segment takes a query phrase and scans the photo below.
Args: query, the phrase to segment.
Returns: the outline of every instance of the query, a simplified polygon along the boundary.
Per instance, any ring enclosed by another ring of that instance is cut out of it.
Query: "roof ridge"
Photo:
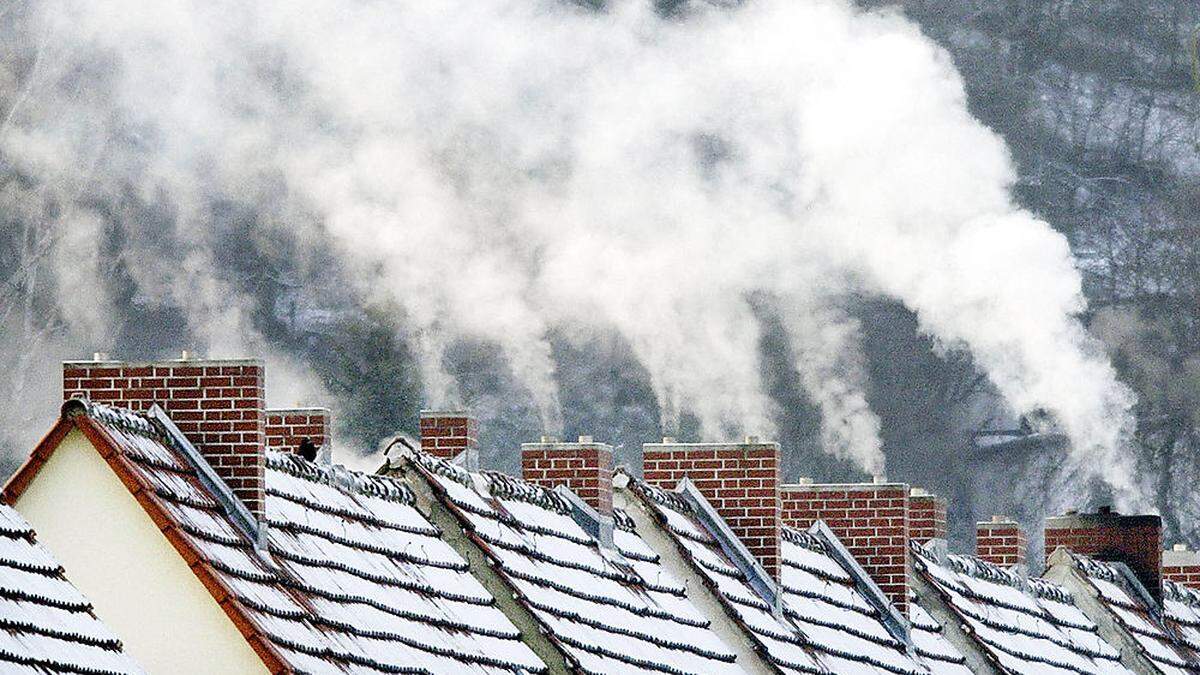
[[[498,498],[525,502],[567,515],[571,515],[572,509],[571,504],[562,496],[550,489],[498,471],[485,471],[480,474],[487,480],[490,494]]]
[[[415,504],[415,495],[407,485],[391,477],[373,474],[349,468],[339,464],[318,464],[290,452],[267,450],[265,454],[267,467],[304,480],[328,485],[350,493],[374,497],[410,505]]]
[[[82,407],[82,411],[87,417],[124,431],[130,432],[162,442],[170,443],[172,439],[167,433],[156,425],[145,413],[92,401],[84,397],[78,397],[68,400],[64,405],[64,412],[70,414],[73,402]]]

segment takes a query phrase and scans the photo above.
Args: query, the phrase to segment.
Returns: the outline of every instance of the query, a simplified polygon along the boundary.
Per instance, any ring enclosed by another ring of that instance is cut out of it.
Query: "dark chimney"
[[[1045,527],[1045,555],[1047,560],[1056,549],[1063,547],[1075,553],[1108,562],[1121,562],[1127,565],[1152,597],[1162,605],[1162,521],[1159,515],[1122,515],[1104,506],[1096,513],[1080,513],[1068,514],[1047,519]]]

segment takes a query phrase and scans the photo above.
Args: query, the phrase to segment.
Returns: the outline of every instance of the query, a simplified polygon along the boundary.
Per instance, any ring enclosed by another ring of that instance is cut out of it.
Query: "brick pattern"
[[[1018,522],[1005,520],[976,523],[976,556],[983,560],[1005,568],[1013,566],[1026,564],[1027,538],[1025,531]]]
[[[1047,519],[1044,534],[1046,560],[1061,546],[1076,553],[1105,561],[1119,561],[1127,564],[1152,596],[1160,603],[1162,598],[1162,524],[1159,516],[1125,516],[1114,513],[1097,513],[1093,514],[1070,514]]]
[[[265,413],[265,444],[268,449],[290,452],[295,452],[303,439],[307,438],[318,447],[324,447],[330,443],[330,411],[325,408],[298,408],[294,409],[268,409]]]
[[[909,503],[909,527],[911,540],[922,544],[932,539],[945,539],[947,535],[947,500],[939,496],[928,494],[910,494]]]
[[[478,453],[478,421],[464,413],[448,413],[428,411],[422,411],[420,419],[420,433],[421,449],[426,453],[447,460],[452,460],[465,451]]]
[[[1191,588],[1200,589],[1200,559],[1188,564],[1173,564],[1169,562],[1164,563],[1162,570],[1163,578]]]
[[[68,362],[63,364],[63,400],[82,395],[94,401],[142,412],[157,402],[253,514],[261,518],[264,512],[264,371],[261,362],[254,360],[239,361],[177,361],[156,363]]]
[[[910,535],[908,486],[901,484],[809,484],[783,486],[783,523],[804,530],[820,519],[833,531],[868,574],[901,612],[907,615],[907,594],[909,586],[907,575]]]
[[[672,491],[684,477],[689,478],[727,523],[730,528],[773,578],[779,579],[780,566],[781,508],[779,476],[780,454],[778,443],[722,444],[646,444],[643,449],[643,478],[647,483]]]
[[[550,488],[564,485],[603,515],[612,516],[612,500],[613,456],[611,446],[599,443],[562,443],[544,444],[522,444],[521,460],[523,478],[527,481]]]

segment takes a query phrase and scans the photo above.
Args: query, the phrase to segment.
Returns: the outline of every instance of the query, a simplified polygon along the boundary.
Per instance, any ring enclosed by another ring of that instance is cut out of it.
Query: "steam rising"
[[[449,342],[464,335],[497,343],[552,432],[562,425],[548,330],[561,325],[616,327],[653,380],[665,429],[694,414],[706,436],[773,432],[771,403],[759,379],[759,329],[750,297],[770,297],[790,334],[801,384],[823,414],[825,448],[875,474],[884,471],[878,420],[869,408],[858,324],[842,308],[845,298],[865,294],[896,298],[918,314],[922,327],[946,349],[968,349],[1015,411],[1048,408],[1073,440],[1075,456],[1123,493],[1132,491],[1125,447],[1133,399],[1074,316],[1083,309],[1080,282],[1066,240],[1012,202],[1013,165],[1000,139],[968,114],[961,82],[946,55],[895,12],[862,13],[840,0],[764,0],[733,10],[694,7],[685,17],[661,18],[644,2],[616,2],[603,13],[537,0],[434,2],[164,0],[155,3],[43,0],[43,69],[58,69],[35,93],[42,105],[0,129],[1,148],[20,170],[39,177],[73,204],[73,191],[87,191],[92,203],[118,203],[120,186],[137,185],[146,201],[163,203],[188,247],[179,260],[143,239],[150,234],[129,222],[128,255],[143,262],[136,280],[143,293],[182,305],[216,348],[255,345],[252,328],[208,270],[205,205],[217,198],[254,209],[260,228],[278,230],[313,248],[331,245],[359,295],[403,311],[432,406],[456,405],[458,393],[442,362]],[[106,298],[83,240],[93,236],[98,217],[83,205],[58,217],[61,302],[80,333],[102,331]]]

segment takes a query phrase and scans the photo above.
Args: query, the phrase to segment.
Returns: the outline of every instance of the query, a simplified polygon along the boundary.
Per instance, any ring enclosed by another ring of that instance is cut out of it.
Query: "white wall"
[[[121,638],[127,651],[150,673],[191,675],[268,673],[266,667],[192,571],[83,434],[75,429],[69,433],[15,505],[37,530],[38,540],[51,551],[65,567],[67,577],[93,602],[96,614]]]

